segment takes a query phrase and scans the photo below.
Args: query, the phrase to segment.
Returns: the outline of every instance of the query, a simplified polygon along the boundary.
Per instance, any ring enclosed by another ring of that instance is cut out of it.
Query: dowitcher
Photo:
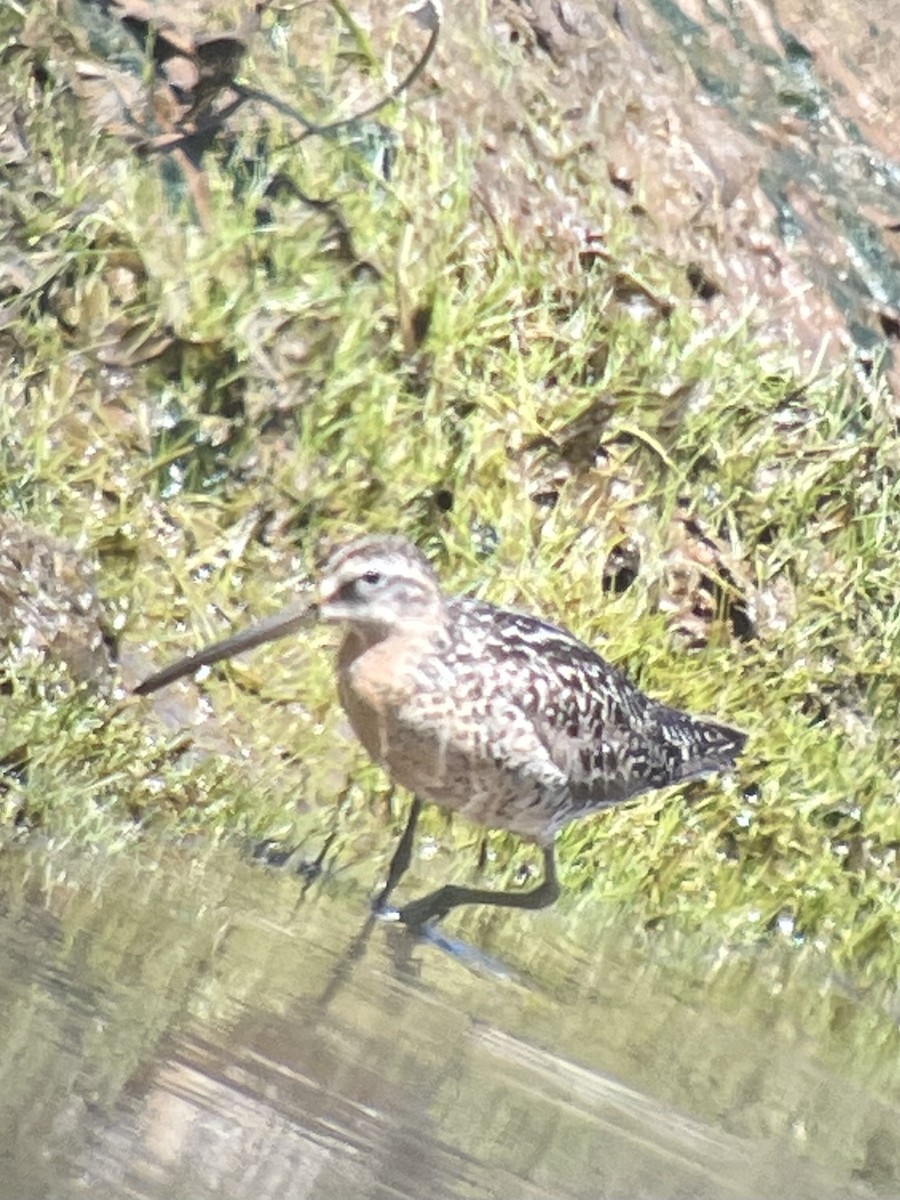
[[[394,782],[414,793],[409,818],[375,907],[381,909],[409,863],[415,826],[424,799],[486,827],[508,830],[541,847],[544,863],[543,881],[531,890],[503,891],[448,885],[400,909],[399,919],[414,927],[466,903],[537,909],[553,902],[559,894],[554,855],[555,836],[571,821],[659,789],[731,767],[744,746],[746,734],[716,721],[694,716],[651,699],[573,634],[537,617],[470,598],[445,596],[430,564],[415,546],[400,536],[376,535],[360,537],[333,552],[320,575],[317,598],[177,662],[137,686],[143,695],[207,664],[292,632],[313,618],[344,628],[336,665],[338,696],[358,739]]]

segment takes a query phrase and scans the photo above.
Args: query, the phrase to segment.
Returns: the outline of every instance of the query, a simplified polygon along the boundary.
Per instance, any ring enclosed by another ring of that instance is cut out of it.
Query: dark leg
[[[414,796],[405,828],[395,851],[389,867],[388,876],[385,884],[373,903],[373,910],[378,913],[383,909],[390,895],[398,882],[409,866],[415,831],[422,804],[421,800]]]
[[[544,880],[535,888],[526,892],[507,892],[465,887],[456,885],[447,885],[424,897],[407,905],[400,910],[399,917],[402,922],[413,929],[419,927],[429,920],[443,916],[456,906],[468,904],[480,904],[530,909],[546,907],[555,901],[560,891],[556,874],[553,845],[543,848],[544,868]]]

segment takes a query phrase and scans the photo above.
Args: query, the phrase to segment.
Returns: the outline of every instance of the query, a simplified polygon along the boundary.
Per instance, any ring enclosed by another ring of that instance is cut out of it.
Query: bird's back
[[[644,792],[722,769],[733,761],[746,740],[739,731],[662,706],[642,693],[623,675],[572,634],[537,618],[468,598],[448,599],[443,621],[410,652],[400,634],[393,650],[385,642],[349,659],[357,675],[345,670],[342,699],[363,742],[401,784],[486,826],[503,828],[544,841],[575,817],[613,805]],[[390,688],[379,683],[373,672],[384,674],[392,662],[397,664]],[[374,721],[370,707],[380,693],[386,698]]]
[[[530,615],[467,600],[454,601],[458,648],[469,642],[473,662],[481,661],[488,698],[500,692],[513,696],[553,761],[567,775],[573,808],[588,810],[618,803],[647,790],[662,787],[723,769],[734,761],[747,739],[744,733],[709,719],[696,717],[653,700],[634,685],[626,675],[569,632]]]

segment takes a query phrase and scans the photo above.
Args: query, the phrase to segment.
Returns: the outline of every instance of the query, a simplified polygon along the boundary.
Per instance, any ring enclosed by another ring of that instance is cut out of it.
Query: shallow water
[[[171,849],[103,862],[28,851],[5,852],[0,867],[0,1195],[11,1200],[126,1197],[243,1200],[378,1197],[661,1197],[895,1197],[900,1191],[900,1079],[896,1017],[828,978],[820,965],[789,951],[745,957],[650,940],[611,924],[603,911],[560,908],[540,915],[493,914],[463,927],[468,940],[444,945],[419,941],[384,921],[367,925],[364,886],[326,878],[305,891],[296,876],[247,863],[231,850],[199,853]]]

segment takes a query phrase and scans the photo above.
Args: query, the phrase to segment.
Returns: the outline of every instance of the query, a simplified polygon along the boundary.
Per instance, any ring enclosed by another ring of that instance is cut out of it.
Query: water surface
[[[596,909],[561,906],[544,914],[472,914],[452,948],[415,940],[395,925],[366,922],[365,888],[333,877],[304,888],[296,877],[246,862],[237,852],[169,848],[106,861],[31,850],[6,852],[0,862],[0,1195],[18,1200],[78,1197],[154,1200],[427,1197],[606,1198],[895,1197],[900,1191],[900,1075],[896,1019],[808,958],[780,950],[742,956],[640,935]]]

